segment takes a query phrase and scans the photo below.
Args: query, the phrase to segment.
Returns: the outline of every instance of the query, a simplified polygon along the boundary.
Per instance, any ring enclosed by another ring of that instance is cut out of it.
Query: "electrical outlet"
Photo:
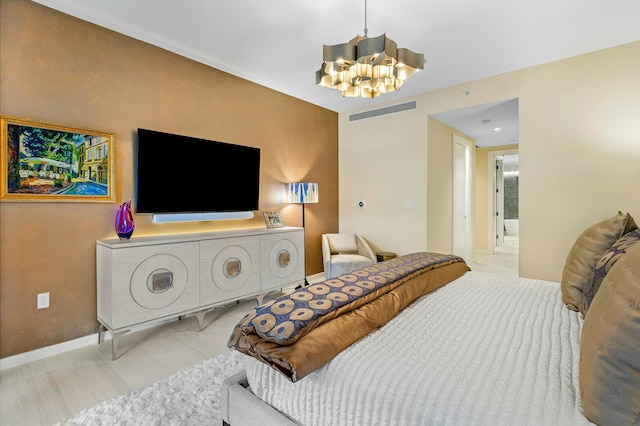
[[[37,309],[41,309],[50,307],[49,300],[49,292],[45,293],[41,293],[37,295]]]

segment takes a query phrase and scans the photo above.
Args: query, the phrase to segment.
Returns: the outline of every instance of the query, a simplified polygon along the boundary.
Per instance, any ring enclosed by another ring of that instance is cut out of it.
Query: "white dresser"
[[[117,339],[136,325],[193,314],[197,319],[201,330],[205,312],[213,308],[251,297],[257,297],[259,304],[267,293],[287,287],[304,285],[305,279],[304,244],[304,229],[292,227],[236,230],[194,234],[181,234],[133,238],[129,240],[110,239],[97,241],[96,249],[97,263],[97,319],[112,335],[112,356],[116,359]]]

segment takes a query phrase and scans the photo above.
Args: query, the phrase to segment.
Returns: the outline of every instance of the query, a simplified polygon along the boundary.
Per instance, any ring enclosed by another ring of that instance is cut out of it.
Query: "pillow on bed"
[[[581,334],[579,369],[579,384],[584,413],[589,420],[600,425],[628,425],[637,424],[640,413],[640,244],[635,244],[622,256],[605,277],[585,317]]]
[[[582,299],[580,307],[580,311],[585,315],[605,276],[613,266],[632,246],[640,241],[640,230],[636,229],[625,234],[612,245],[604,254],[590,274],[586,284],[583,290]]]
[[[569,309],[578,311],[581,304],[583,290],[589,277],[596,264],[613,243],[623,235],[638,227],[630,215],[619,212],[616,216],[593,225],[582,232],[573,245],[566,259],[561,280],[561,286],[562,300]]]

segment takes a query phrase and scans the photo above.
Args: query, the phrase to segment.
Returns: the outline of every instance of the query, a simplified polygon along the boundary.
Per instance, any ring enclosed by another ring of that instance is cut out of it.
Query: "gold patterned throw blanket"
[[[326,364],[335,356],[350,345],[385,323],[416,299],[458,278],[470,269],[460,256],[421,252],[406,255],[379,263],[320,283],[303,287],[253,309],[235,326],[227,346],[264,362],[279,371],[294,383]]]

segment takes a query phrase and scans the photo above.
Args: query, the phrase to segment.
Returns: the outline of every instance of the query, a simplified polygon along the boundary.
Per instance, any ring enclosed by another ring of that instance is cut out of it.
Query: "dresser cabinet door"
[[[262,246],[261,250],[262,258],[261,266],[262,270],[262,275],[261,290],[268,290],[292,284],[296,282],[303,283],[305,278],[304,257],[304,231],[281,234],[266,234],[262,236]]]
[[[200,272],[201,294],[201,306],[240,298],[245,295],[254,294],[260,292],[260,236],[255,236],[230,238],[202,241],[200,243]]]
[[[111,303],[112,319],[111,327],[115,329],[167,316],[199,306],[199,278],[197,273],[198,259],[198,243],[175,243],[117,249],[112,251],[111,262],[111,273],[112,299]]]

